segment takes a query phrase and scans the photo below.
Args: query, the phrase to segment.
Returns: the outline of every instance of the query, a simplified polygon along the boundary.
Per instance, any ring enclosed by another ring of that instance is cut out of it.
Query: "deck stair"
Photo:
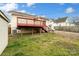
[[[42,27],[43,30],[47,33],[48,32],[48,28],[46,27]]]
[[[48,32],[52,32],[55,31],[50,28],[51,27],[46,26],[48,27],[42,27],[43,30],[48,33]]]

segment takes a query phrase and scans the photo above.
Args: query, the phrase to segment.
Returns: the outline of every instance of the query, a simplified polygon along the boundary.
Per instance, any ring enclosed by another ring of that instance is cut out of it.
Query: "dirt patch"
[[[62,31],[55,31],[55,33],[64,37],[68,39],[79,39],[79,33],[70,32]]]

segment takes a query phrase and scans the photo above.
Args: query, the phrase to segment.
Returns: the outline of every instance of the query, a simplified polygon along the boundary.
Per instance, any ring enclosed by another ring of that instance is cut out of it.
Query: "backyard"
[[[79,56],[79,38],[78,37],[76,38],[69,37],[65,36],[55,33],[42,33],[44,34],[40,34],[28,35],[21,35],[23,36],[18,35],[14,37],[9,37],[9,43],[7,47],[2,54],[2,56]]]

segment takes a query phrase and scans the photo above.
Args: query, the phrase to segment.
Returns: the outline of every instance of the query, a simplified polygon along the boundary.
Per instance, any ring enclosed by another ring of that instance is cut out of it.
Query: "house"
[[[55,30],[54,27],[55,24],[54,24],[53,20],[46,20],[46,26],[50,28],[51,30]]]
[[[46,20],[46,26],[50,27],[52,30],[55,30],[55,27],[62,26],[60,27],[65,26],[75,26],[75,24],[71,22],[69,17],[67,18],[62,18],[55,20],[53,20],[49,19],[51,20]]]
[[[62,18],[61,20],[61,18],[58,20],[54,20],[54,26],[74,26],[74,24],[69,21],[69,18],[64,19]]]
[[[8,19],[4,13],[0,10],[0,55],[6,47],[8,43],[8,21],[9,23]]]
[[[46,19],[42,17],[40,17],[33,15],[28,14],[16,11],[10,11],[9,13],[11,14],[12,18],[10,23],[11,25],[11,34],[18,33],[32,33],[33,35],[34,31],[36,33],[37,32],[41,32],[39,33],[43,32],[47,32],[46,27]]]

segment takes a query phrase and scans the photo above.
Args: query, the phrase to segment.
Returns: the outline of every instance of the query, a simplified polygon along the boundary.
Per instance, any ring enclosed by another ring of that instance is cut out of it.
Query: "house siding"
[[[8,22],[7,22],[2,18],[0,16],[0,54],[1,54],[7,45],[8,43]]]
[[[10,25],[11,23],[11,34],[14,35],[12,34],[17,34],[18,32],[22,32],[24,30],[25,31],[23,28],[27,28],[26,31],[27,31],[28,28],[30,28],[33,33],[34,30],[38,31],[37,27],[38,29],[39,27],[39,31],[41,31],[40,28],[46,27],[46,23],[45,25],[46,21],[46,19],[45,18],[32,15],[30,15],[23,13],[16,11],[18,12],[12,11],[10,12],[12,17],[11,21]]]
[[[13,15],[12,14],[11,25],[11,34],[13,34],[13,30],[16,30],[17,26],[17,17]]]

